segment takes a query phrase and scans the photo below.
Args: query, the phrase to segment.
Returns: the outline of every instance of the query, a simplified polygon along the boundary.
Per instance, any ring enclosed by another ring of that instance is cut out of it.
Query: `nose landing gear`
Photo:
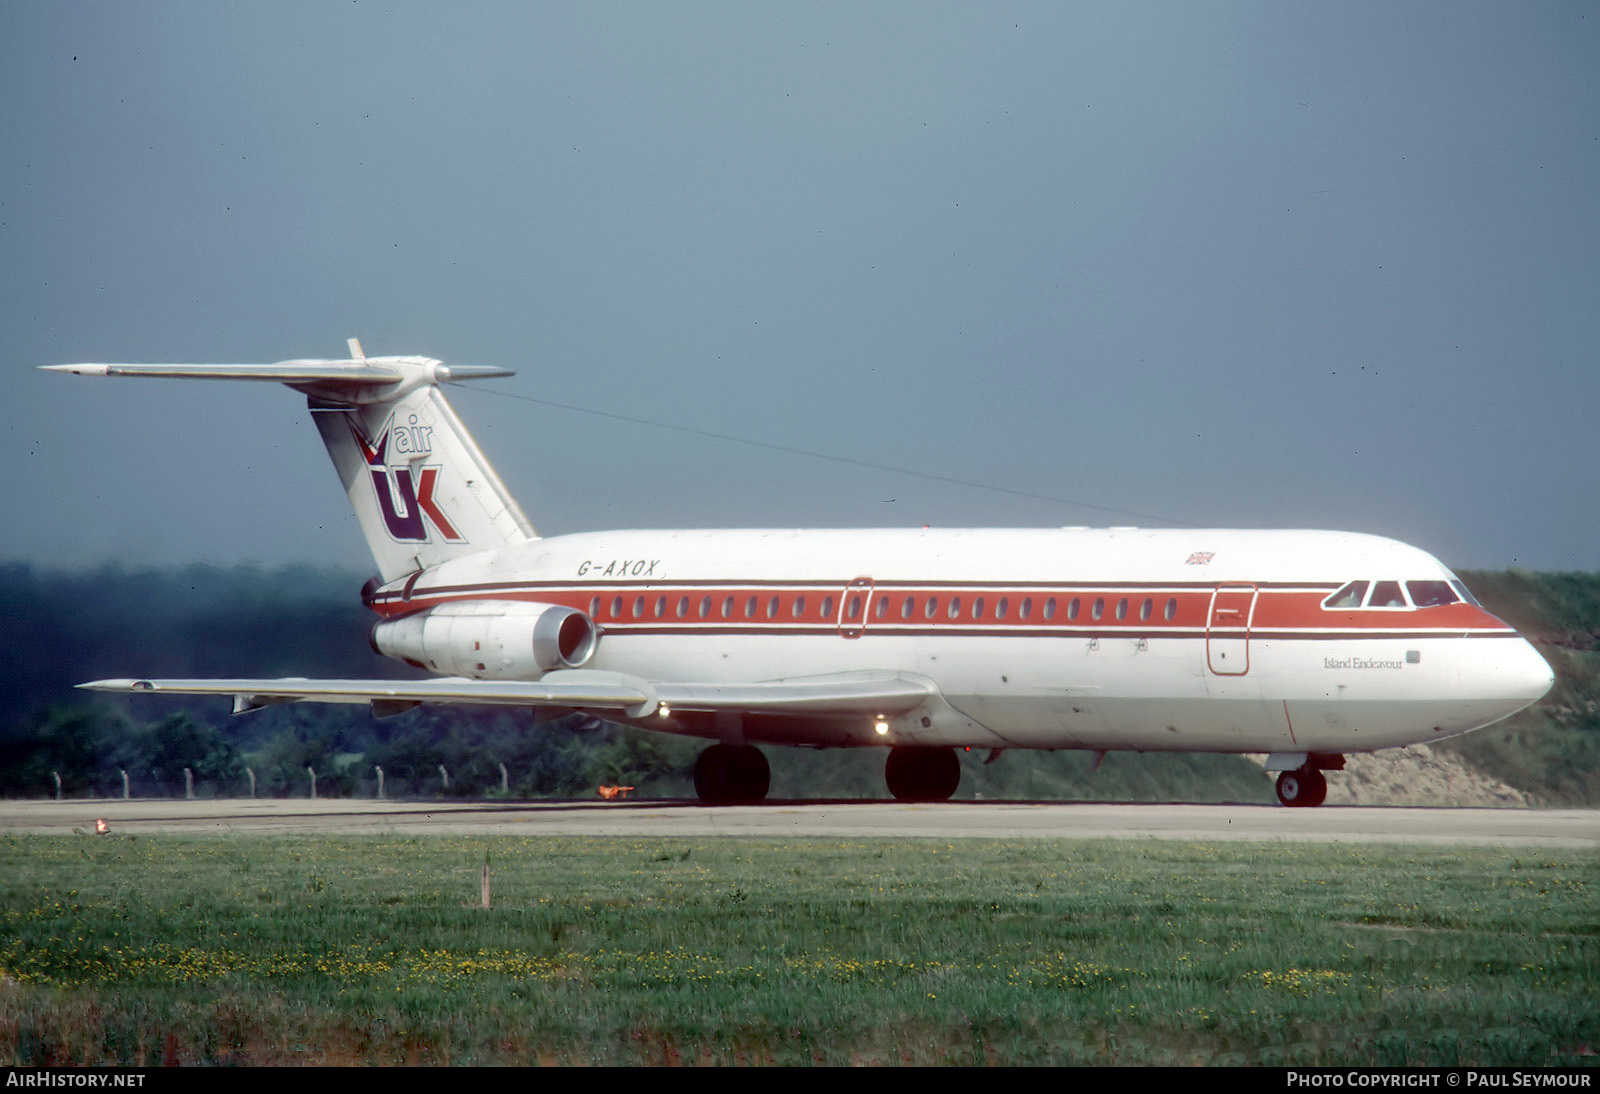
[[[1327,792],[1327,780],[1321,769],[1302,767],[1298,769],[1280,772],[1276,782],[1277,796],[1283,805],[1291,807],[1312,807],[1321,805],[1325,801]]]

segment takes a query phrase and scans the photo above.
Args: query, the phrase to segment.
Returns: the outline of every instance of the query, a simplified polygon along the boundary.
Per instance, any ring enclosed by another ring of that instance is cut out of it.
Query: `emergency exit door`
[[[865,632],[867,620],[867,610],[873,594],[873,580],[869,577],[858,577],[847,584],[842,593],[838,623],[839,632],[843,638],[857,639]]]

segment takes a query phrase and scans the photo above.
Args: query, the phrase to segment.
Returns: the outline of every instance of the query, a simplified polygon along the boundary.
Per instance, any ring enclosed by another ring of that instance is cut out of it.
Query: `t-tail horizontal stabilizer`
[[[512,371],[486,366],[449,366],[430,358],[412,356],[366,357],[356,339],[350,339],[351,359],[292,359],[271,364],[150,364],[90,363],[41,366],[47,370],[76,375],[279,382],[304,394],[385,582],[470,554],[528,543],[538,535],[439,388],[456,381],[511,376]]]
[[[448,366],[435,360],[417,357],[396,357],[346,361],[334,359],[289,360],[270,364],[208,364],[186,363],[155,364],[115,363],[86,363],[40,366],[44,370],[76,375],[181,379],[234,380],[282,383],[300,390],[326,389],[328,395],[336,399],[341,388],[372,389],[392,385],[438,384],[514,376],[514,371],[488,366]],[[379,392],[380,396],[393,397],[393,393]]]

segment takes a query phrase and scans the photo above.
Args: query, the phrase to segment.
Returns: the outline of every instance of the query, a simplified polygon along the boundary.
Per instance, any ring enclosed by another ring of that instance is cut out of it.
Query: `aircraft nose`
[[[1497,672],[1499,689],[1506,698],[1520,700],[1522,707],[1535,702],[1548,693],[1554,682],[1553,670],[1540,653],[1526,640],[1516,643],[1515,653],[1505,656]]]
[[[1542,698],[1553,687],[1554,675],[1550,666],[1530,643],[1519,637],[1465,642],[1460,645],[1459,679],[1462,696],[1470,698],[1475,720],[1481,726],[1508,717]]]

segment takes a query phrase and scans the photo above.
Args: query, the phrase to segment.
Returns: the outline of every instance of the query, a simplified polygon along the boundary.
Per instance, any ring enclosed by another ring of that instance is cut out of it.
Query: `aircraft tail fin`
[[[356,339],[350,339],[350,360],[303,359],[267,364],[82,364],[42,366],[48,370],[83,375],[260,381],[283,383],[307,395],[310,411],[357,516],[384,582],[459,556],[530,541],[538,535],[440,389],[443,383],[513,375],[507,370],[479,366],[453,367],[422,357],[365,357]]]

